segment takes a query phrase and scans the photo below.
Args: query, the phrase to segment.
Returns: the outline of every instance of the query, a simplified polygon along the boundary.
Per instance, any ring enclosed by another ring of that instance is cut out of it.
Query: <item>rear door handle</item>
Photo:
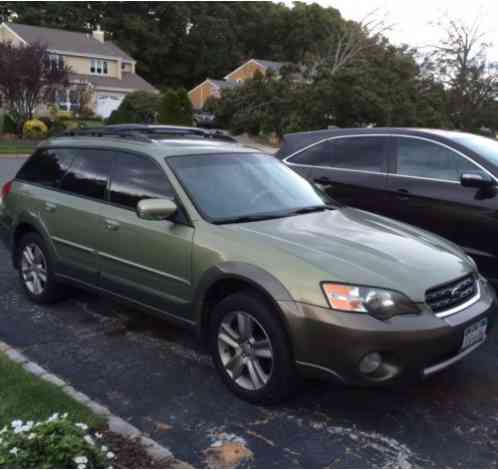
[[[105,220],[105,229],[108,231],[115,231],[119,230],[120,225],[118,222],[110,220]]]
[[[46,202],[48,203],[45,203],[45,210],[50,213],[56,212],[55,211],[57,207],[55,204]]]

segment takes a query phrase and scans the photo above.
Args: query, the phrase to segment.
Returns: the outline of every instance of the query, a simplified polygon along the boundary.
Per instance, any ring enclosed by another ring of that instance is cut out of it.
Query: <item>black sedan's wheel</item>
[[[293,391],[295,373],[289,346],[283,326],[264,300],[249,291],[232,295],[223,300],[214,310],[210,332],[211,350],[215,364],[223,379],[230,389],[243,399],[257,403],[274,403],[280,401]]]
[[[29,233],[22,238],[18,246],[17,253],[17,265],[19,269],[19,274],[22,285],[25,292],[30,299],[37,303],[44,304],[51,303],[57,300],[61,297],[61,291],[55,279],[48,251],[42,238],[37,233]]]

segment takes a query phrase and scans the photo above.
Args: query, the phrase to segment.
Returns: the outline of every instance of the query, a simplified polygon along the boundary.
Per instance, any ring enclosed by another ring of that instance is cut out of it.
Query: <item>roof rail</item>
[[[139,131],[123,130],[121,131],[116,129],[112,129],[114,130],[96,127],[94,128],[73,129],[64,132],[62,136],[71,137],[101,137],[120,138],[142,142],[152,143],[155,141],[148,137],[143,133]]]

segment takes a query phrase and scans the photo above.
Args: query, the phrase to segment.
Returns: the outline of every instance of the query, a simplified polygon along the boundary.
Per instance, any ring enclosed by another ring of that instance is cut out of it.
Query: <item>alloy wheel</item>
[[[37,244],[31,243],[24,247],[22,253],[21,270],[24,283],[29,292],[35,296],[39,296],[43,294],[46,288],[47,280],[47,263],[44,254]]]
[[[261,324],[250,314],[242,311],[228,313],[218,328],[218,350],[222,365],[230,378],[241,388],[254,391],[262,389],[269,381],[273,371],[274,357],[272,345],[269,336]]]

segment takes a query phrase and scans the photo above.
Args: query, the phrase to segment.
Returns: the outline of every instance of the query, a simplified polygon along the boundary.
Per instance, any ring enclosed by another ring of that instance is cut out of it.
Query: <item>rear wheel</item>
[[[249,291],[231,295],[219,303],[213,313],[210,331],[211,352],[217,368],[223,380],[230,389],[240,397],[251,402],[268,404],[279,402],[294,391],[295,371],[285,331],[281,323],[267,303],[256,294]]]
[[[54,302],[60,298],[62,293],[60,287],[56,281],[52,266],[52,261],[43,239],[37,233],[28,233],[22,237],[17,250],[17,265],[19,268],[19,275],[24,291],[29,298],[33,301],[40,304],[45,304]]]

